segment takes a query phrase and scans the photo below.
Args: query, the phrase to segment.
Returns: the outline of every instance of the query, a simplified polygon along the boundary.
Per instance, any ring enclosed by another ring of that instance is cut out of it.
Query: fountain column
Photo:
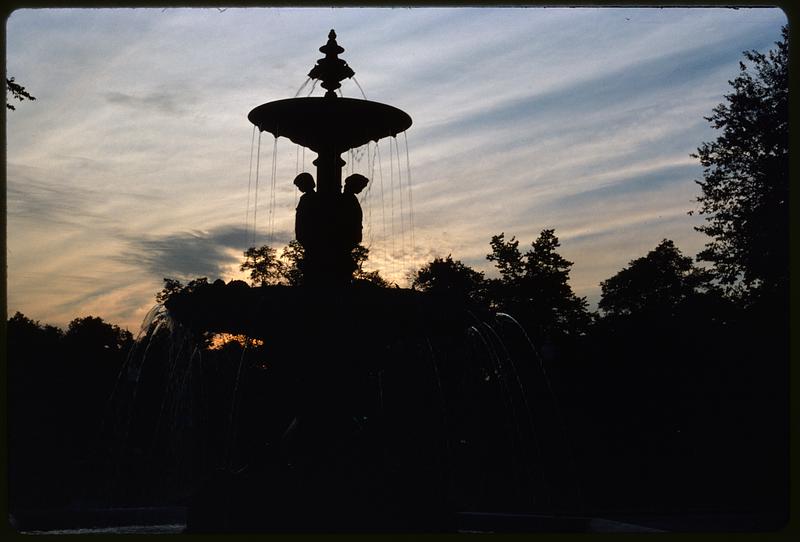
[[[320,150],[318,154],[318,158],[312,162],[317,168],[317,190],[320,195],[340,194],[342,189],[342,168],[346,163],[340,156],[340,154],[332,146],[327,149]]]

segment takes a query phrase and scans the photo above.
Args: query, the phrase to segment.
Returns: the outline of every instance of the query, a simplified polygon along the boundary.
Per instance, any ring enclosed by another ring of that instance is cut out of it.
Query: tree
[[[7,93],[10,92],[12,97],[20,101],[27,99],[32,101],[37,99],[28,93],[24,87],[15,82],[14,77],[8,78],[7,76]],[[7,108],[11,110],[15,110],[14,106],[8,103],[7,104]]]
[[[166,277],[163,280],[165,284],[161,291],[156,294],[156,301],[162,304],[166,302],[170,297],[179,292],[184,288],[183,284],[177,279]]]
[[[569,272],[573,264],[555,251],[560,245],[553,229],[544,229],[525,254],[520,254],[519,243],[513,236],[510,241],[505,241],[504,233],[492,237],[490,244],[492,251],[486,258],[494,262],[500,273],[501,278],[490,282],[492,304],[499,310],[513,314],[525,320],[538,337],[573,336],[582,334],[590,320],[586,300],[576,296],[569,285]]]
[[[285,283],[291,286],[299,286],[304,283],[303,264],[305,260],[305,252],[303,247],[296,239],[282,249],[279,273],[278,282]],[[359,281],[368,282],[383,287],[389,287],[388,282],[380,276],[379,270],[368,272],[363,269],[363,265],[368,258],[369,249],[360,244],[353,248],[351,254],[356,267],[352,278]]]
[[[599,308],[606,314],[612,316],[627,316],[645,313],[666,313],[693,296],[709,288],[712,275],[706,270],[695,266],[691,257],[683,256],[672,240],[665,239],[645,256],[631,261],[627,266],[610,278],[600,283],[602,293]]]
[[[412,277],[412,287],[424,291],[438,294],[453,295],[479,303],[486,302],[486,281],[483,273],[476,271],[457,260],[453,260],[451,254],[445,258],[436,258],[418,270]]]
[[[764,54],[753,51],[743,53],[749,64],[740,61],[740,73],[730,84],[734,89],[707,119],[713,128],[722,132],[714,142],[704,142],[692,156],[700,159],[704,179],[696,181],[703,193],[696,199],[700,205],[698,212],[705,215],[708,224],[695,228],[713,238],[698,255],[698,260],[712,262],[717,280],[732,292],[741,294],[776,293],[783,295],[788,291],[789,269],[789,237],[788,56],[788,27],[783,27],[782,41],[776,42],[777,48]]]
[[[353,276],[354,280],[364,282],[368,282],[380,287],[389,287],[390,285],[388,281],[381,276],[378,270],[368,272],[363,269],[363,265],[367,261],[369,254],[369,249],[358,243],[352,250],[351,254],[356,267]]]
[[[245,260],[240,267],[241,271],[250,271],[250,277],[252,285],[259,285],[278,284],[284,280],[285,272],[285,266],[283,262],[277,258],[275,249],[267,245],[259,247],[250,247],[244,252]]]
[[[7,327],[7,331],[9,346],[18,344],[22,347],[27,343],[27,347],[40,347],[42,342],[57,343],[61,340],[64,334],[62,330],[54,326],[46,324],[42,325],[38,321],[34,321],[18,311],[8,320]]]
[[[7,352],[10,381],[17,377],[21,374],[17,371],[29,372],[35,372],[35,368],[48,367],[54,365],[61,354],[62,341],[64,333],[60,328],[49,325],[43,325],[29,318],[18,311],[7,321]]]
[[[87,316],[80,318],[75,318],[69,324],[64,338],[67,345],[75,348],[83,353],[88,354],[94,351],[108,350],[118,352],[126,351],[134,341],[131,332],[118,326],[107,323],[100,317]]]
[[[41,324],[17,311],[7,322],[6,364],[8,385],[7,390],[6,414],[7,418],[8,488],[9,503],[14,505],[47,508],[67,505],[66,481],[71,470],[65,451],[68,433],[74,420],[65,415],[81,390],[75,390],[69,381],[72,364],[66,363],[62,344],[63,332],[57,327]]]
[[[369,283],[382,288],[389,288],[391,285],[388,280],[383,278],[378,270],[367,272],[360,268],[359,268],[354,275],[354,280],[356,281]]]
[[[303,246],[296,240],[292,240],[282,251],[281,258],[285,260],[282,270],[283,279],[291,286],[300,286],[303,282],[303,274],[302,270],[305,254]]]

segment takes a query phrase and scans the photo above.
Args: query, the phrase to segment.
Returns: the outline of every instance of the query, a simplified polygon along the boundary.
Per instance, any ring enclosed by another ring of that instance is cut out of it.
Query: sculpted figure
[[[369,181],[367,178],[359,174],[353,174],[345,179],[342,197],[341,214],[342,235],[345,242],[354,247],[360,243],[362,239],[362,227],[363,214],[357,195],[365,188]]]
[[[319,214],[319,208],[318,195],[315,191],[315,183],[311,173],[303,172],[296,176],[294,183],[302,193],[296,209],[295,232],[296,238],[304,248],[318,244],[315,241],[318,236],[319,228],[318,220]]]
[[[295,178],[294,183],[303,194],[300,198],[296,209],[295,228],[296,239],[304,248],[304,258],[301,266],[306,284],[348,284],[357,266],[352,257],[352,250],[362,241],[362,227],[363,213],[357,196],[367,185],[369,180],[361,174],[353,174],[345,179],[342,194],[320,194],[315,191],[315,183],[311,174],[303,172]]]

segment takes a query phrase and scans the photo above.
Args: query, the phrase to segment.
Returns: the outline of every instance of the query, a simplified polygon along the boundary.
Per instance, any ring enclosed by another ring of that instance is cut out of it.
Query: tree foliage
[[[494,262],[501,276],[491,283],[491,295],[493,303],[497,309],[517,315],[536,328],[537,334],[541,336],[572,336],[581,334],[590,321],[586,300],[575,295],[569,284],[569,273],[573,263],[562,257],[556,250],[560,244],[552,229],[544,229],[525,254],[519,251],[519,242],[513,237],[507,242],[503,233],[493,236],[490,242],[492,253],[487,255],[487,259]]]
[[[177,279],[166,277],[162,280],[164,281],[164,286],[161,291],[156,294],[156,301],[163,304],[173,295],[177,293],[183,289],[183,284]]]
[[[207,277],[201,277],[193,279],[188,284],[183,285],[180,280],[173,278],[166,277],[163,279],[164,283],[164,287],[156,295],[156,301],[163,304],[173,295],[179,292],[190,292],[203,285],[207,285],[208,281]]]
[[[788,62],[788,27],[783,27],[781,41],[767,54],[751,51],[743,53],[748,63],[740,62],[740,74],[729,83],[734,89],[706,120],[721,133],[715,141],[702,143],[696,155],[703,167],[703,180],[696,181],[703,193],[697,198],[700,214],[706,215],[707,224],[695,228],[713,238],[698,255],[699,260],[712,262],[719,281],[731,290],[746,293],[785,291],[788,286],[789,266],[789,231]]]
[[[7,84],[7,93],[10,92],[12,97],[20,101],[24,101],[25,99],[33,101],[37,99],[26,91],[25,87],[15,82],[15,77],[6,78]],[[16,110],[15,106],[7,102],[7,108],[11,110]]]
[[[297,240],[293,240],[281,250],[281,265],[277,282],[287,284],[291,286],[298,286],[304,284],[303,265],[305,257],[305,250]],[[360,244],[353,248],[351,254],[356,267],[353,276],[354,280],[371,283],[381,287],[388,287],[389,283],[380,275],[379,271],[365,271],[363,267],[369,256],[369,249]]]
[[[87,316],[73,319],[69,324],[64,339],[68,346],[73,346],[82,351],[87,352],[93,349],[98,350],[125,351],[131,346],[133,339],[131,332],[116,325],[107,323],[100,317]]]
[[[267,245],[259,247],[250,247],[244,252],[245,260],[240,267],[240,271],[249,271],[250,280],[253,285],[262,285],[277,284],[284,281],[285,271],[285,264],[277,257],[275,249]]]
[[[379,270],[371,271],[365,271],[363,267],[369,256],[369,249],[360,244],[352,249],[352,256],[356,266],[353,276],[355,281],[371,283],[372,284],[381,287],[389,287],[390,283],[380,275]]]
[[[645,256],[632,260],[629,265],[610,278],[600,283],[602,293],[599,308],[609,316],[618,316],[657,312],[667,312],[679,304],[708,287],[711,279],[710,272],[695,266],[691,257],[683,256],[672,240],[665,239]]]
[[[412,277],[412,287],[427,292],[454,296],[480,303],[486,301],[486,281],[483,273],[476,271],[457,260],[453,260],[452,255],[449,255],[445,258],[435,258],[417,271]]]
[[[18,311],[7,321],[7,353],[9,364],[9,380],[16,378],[22,365],[26,366],[47,364],[50,359],[59,356],[64,333],[60,328],[48,324],[43,325],[29,318]]]
[[[305,254],[302,245],[296,240],[292,240],[287,246],[282,249],[281,258],[285,261],[282,270],[282,276],[288,285],[293,286],[300,286],[303,282],[302,262],[304,261]]]

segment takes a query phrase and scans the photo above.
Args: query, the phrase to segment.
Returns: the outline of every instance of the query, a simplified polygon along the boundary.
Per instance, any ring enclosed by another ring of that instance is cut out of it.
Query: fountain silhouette
[[[575,509],[575,487],[568,468],[563,430],[545,372],[530,339],[510,315],[496,315],[462,296],[426,293],[353,281],[349,255],[354,243],[347,211],[348,183],[342,191],[342,152],[404,131],[411,126],[411,116],[390,105],[335,96],[342,80],[355,74],[338,55],[343,52],[332,29],[321,58],[308,75],[328,91],[324,97],[283,99],[255,107],[247,117],[260,130],[288,139],[317,153],[316,217],[305,219],[298,204],[296,228],[308,262],[303,286],[249,286],[241,281],[198,282],[170,296],[161,309],[152,311],[120,380],[128,391],[117,395],[143,401],[139,388],[149,372],[163,374],[170,381],[148,400],[161,405],[137,422],[136,405],[127,405],[120,433],[123,445],[145,432],[154,448],[170,449],[176,467],[187,473],[179,480],[190,494],[188,530],[198,532],[223,531],[456,531],[460,514],[482,512],[550,513]],[[208,350],[209,336],[222,333],[245,338],[227,349],[234,354],[218,366],[220,354]],[[167,360],[160,372],[153,367],[159,354]],[[296,185],[307,185],[309,178],[299,176]]]

